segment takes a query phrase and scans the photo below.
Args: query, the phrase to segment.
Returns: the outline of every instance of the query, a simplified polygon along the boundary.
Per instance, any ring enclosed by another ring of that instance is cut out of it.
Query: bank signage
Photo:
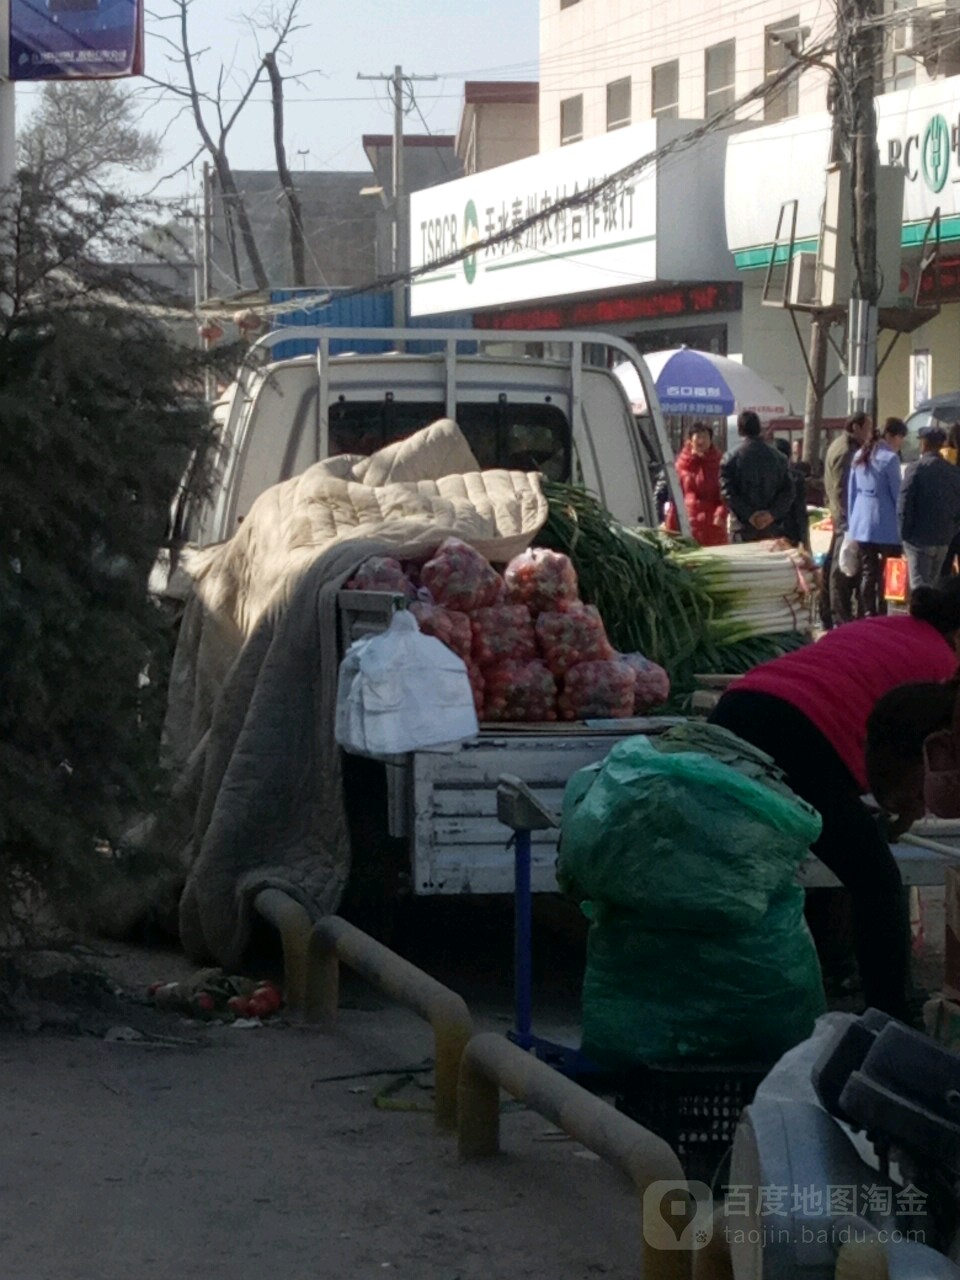
[[[413,281],[410,308],[417,315],[558,296],[621,285],[644,283],[656,279],[656,165],[589,196],[583,203],[546,213],[557,203],[593,190],[616,172],[656,148],[657,122],[650,122],[548,152],[416,193],[411,198],[410,229],[411,265],[415,268],[442,262],[443,258],[496,236],[500,241]]]
[[[728,242],[741,266],[765,265],[783,202],[797,199],[796,248],[816,249],[824,190],[821,179],[829,160],[831,121],[827,113],[816,113],[737,135],[730,140],[725,176]],[[939,208],[943,239],[960,239],[960,76],[876,98],[878,144],[881,164],[902,167],[904,174],[903,245],[917,244],[932,213]],[[754,194],[748,203],[737,198],[748,182]],[[761,172],[763,184],[755,182]]]

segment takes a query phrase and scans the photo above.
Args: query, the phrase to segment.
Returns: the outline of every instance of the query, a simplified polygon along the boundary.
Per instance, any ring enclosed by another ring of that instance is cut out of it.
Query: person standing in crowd
[[[724,457],[720,467],[720,484],[722,496],[731,513],[732,537],[733,542],[747,542],[785,537],[784,523],[794,502],[794,489],[786,459],[774,448],[761,438],[761,424],[758,416],[753,410],[745,410],[739,415],[737,428],[742,442]]]
[[[942,426],[935,424],[919,428],[921,451],[919,459],[907,466],[899,501],[899,530],[907,566],[911,593],[918,587],[934,585],[941,576],[948,550],[960,530],[960,468],[946,461],[939,453],[948,438]]]
[[[872,421],[864,412],[848,417],[843,434],[832,441],[826,452],[824,466],[824,488],[833,527],[831,543],[822,568],[820,616],[825,630],[853,620],[855,609],[859,613],[859,578],[850,578],[840,570],[839,553],[847,528],[848,479],[853,457],[870,436],[873,429]]]
[[[722,455],[713,443],[713,432],[711,426],[697,421],[691,429],[675,463],[693,538],[703,546],[724,545],[727,541],[726,523],[727,515],[720,488],[720,469]],[[677,533],[679,525],[676,512],[671,508],[667,515],[666,529]]]
[[[824,826],[812,850],[851,893],[855,952],[867,1005],[907,1020],[909,973],[909,922],[899,869],[881,828],[861,800],[869,788],[866,747],[869,720],[877,704],[896,687],[913,682],[946,682],[955,675],[960,624],[960,578],[951,578],[940,588],[917,588],[910,601],[910,615],[865,618],[833,630],[818,641],[755,668],[725,692],[708,719],[766,752],[784,772],[789,786],[820,813]],[[916,815],[897,812],[897,826],[903,830],[901,819]]]
[[[942,457],[951,464],[957,465],[960,461],[960,422],[955,422],[948,428],[946,441],[940,452]]]
[[[899,418],[887,418],[881,435],[874,431],[853,458],[848,481],[848,535],[858,544],[860,565],[860,594],[863,616],[885,615],[884,574],[886,558],[900,554],[900,537],[898,521],[898,502],[901,485],[900,451],[907,433],[906,425]]]
[[[956,466],[960,466],[960,422],[954,422],[948,431],[946,444],[940,450],[942,457],[949,463]],[[956,572],[960,555],[960,531],[953,539],[947,553],[942,571],[943,577]]]
[[[810,544],[809,527],[809,516],[807,506],[807,477],[809,473],[809,466],[804,470],[805,463],[793,463],[789,441],[779,438],[774,440],[774,444],[787,460],[794,493],[793,503],[784,522],[785,538],[796,546],[808,548]]]

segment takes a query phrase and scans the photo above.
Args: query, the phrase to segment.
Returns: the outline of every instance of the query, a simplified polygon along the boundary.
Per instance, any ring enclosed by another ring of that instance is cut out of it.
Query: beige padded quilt
[[[152,829],[167,867],[189,869],[180,907],[181,938],[189,954],[229,966],[238,963],[249,934],[251,902],[261,887],[282,887],[317,914],[337,908],[351,863],[340,756],[332,735],[338,659],[336,595],[343,582],[373,553],[423,558],[447,536],[459,536],[496,562],[506,561],[527,547],[548,516],[539,475],[503,470],[481,471],[456,423],[444,419],[369,458],[334,458],[266,491],[254,502],[234,538],[185,559],[195,584],[182,621],[169,691],[164,745],[178,780],[175,806],[159,816]]]

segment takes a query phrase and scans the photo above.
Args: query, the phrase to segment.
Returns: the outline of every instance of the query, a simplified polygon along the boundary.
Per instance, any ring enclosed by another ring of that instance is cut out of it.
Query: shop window
[[[632,86],[630,77],[626,77],[610,83],[606,86],[606,126],[608,131],[629,125],[631,121],[631,106]]]
[[[705,118],[710,119],[733,107],[735,99],[735,41],[731,39],[707,48],[705,52]]]
[[[883,6],[885,22],[883,61],[883,92],[893,92],[913,87],[916,82],[917,61],[907,52],[913,49],[916,42],[915,37],[916,18],[913,12],[916,6],[915,0],[884,0]]]
[[[764,119],[768,122],[775,122],[795,116],[798,112],[798,81],[799,69],[796,56],[800,49],[804,33],[800,28],[798,15],[765,27],[764,52],[764,71],[765,81],[769,81],[785,72],[792,66],[797,66],[797,71],[787,79],[779,82],[777,87],[770,90],[764,98]]]
[[[678,60],[673,61],[653,67],[652,71],[651,114],[655,117],[679,118],[679,85]]]
[[[561,145],[565,145],[579,141],[583,136],[583,96],[581,94],[560,101],[560,111]]]

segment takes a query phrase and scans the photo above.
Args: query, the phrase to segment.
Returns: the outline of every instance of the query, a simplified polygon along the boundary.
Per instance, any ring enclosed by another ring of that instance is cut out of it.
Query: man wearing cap
[[[898,519],[911,590],[921,585],[932,586],[939,580],[948,548],[960,529],[960,468],[951,465],[939,454],[947,439],[944,427],[934,424],[919,428],[921,451],[919,459],[908,466],[901,488],[898,506]]]

